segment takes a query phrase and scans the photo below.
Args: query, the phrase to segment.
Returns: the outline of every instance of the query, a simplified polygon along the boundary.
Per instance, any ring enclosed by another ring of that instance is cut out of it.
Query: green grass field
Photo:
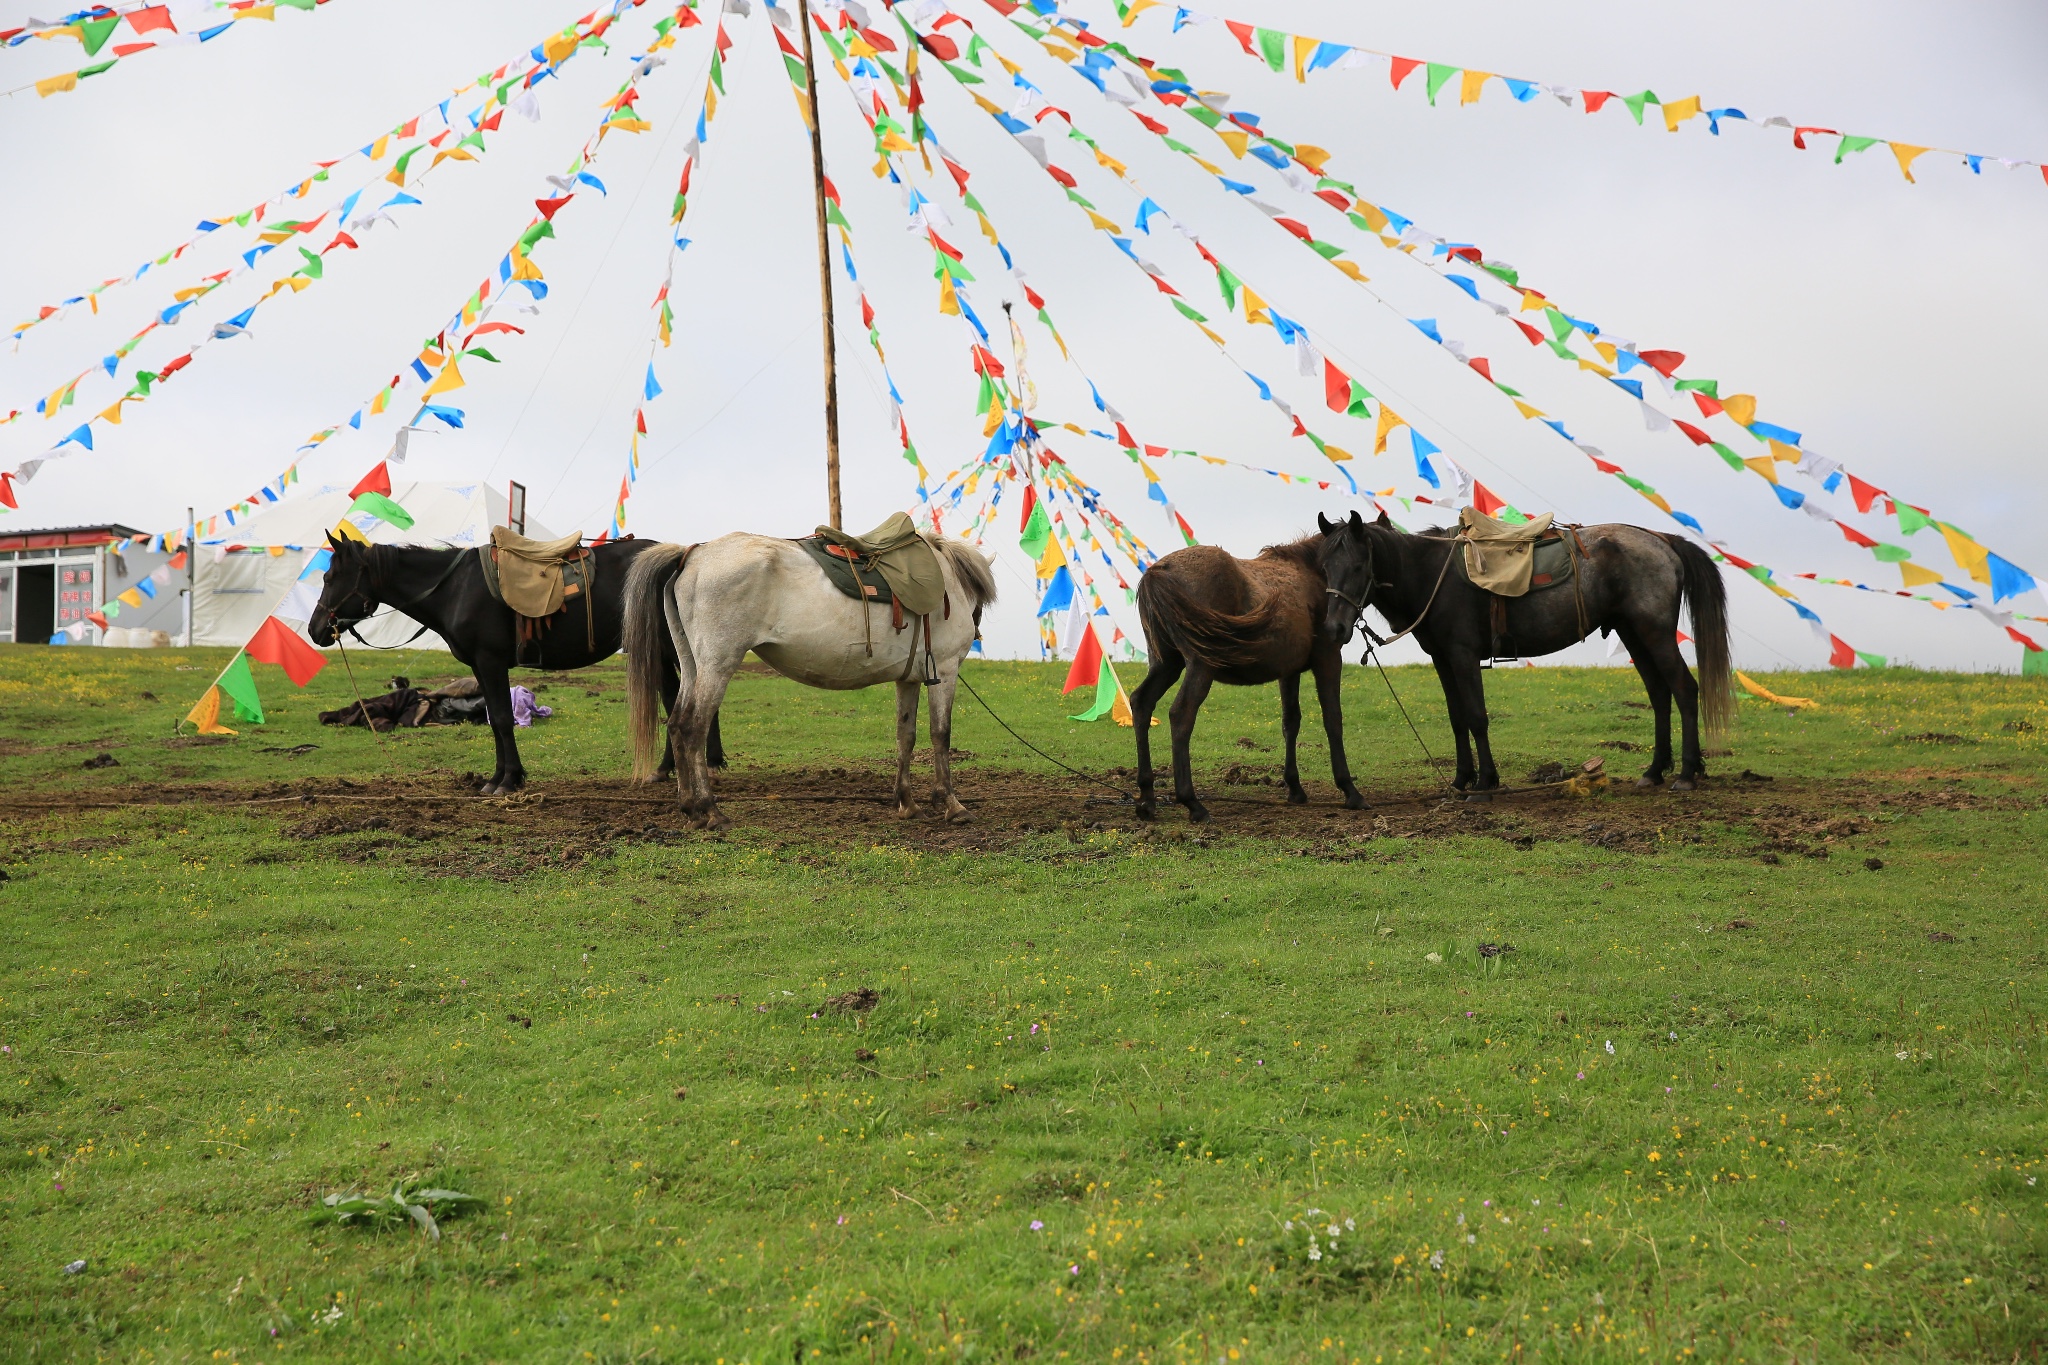
[[[686,829],[662,790],[627,786],[619,668],[544,678],[558,714],[522,737],[536,795],[507,802],[464,797],[461,774],[489,772],[488,732],[322,730],[313,713],[350,695],[339,666],[301,693],[259,665],[271,723],[217,743],[172,734],[224,652],[0,649],[0,911],[0,1358],[26,1360],[872,1361],[2039,1360],[2048,1329],[2043,888],[2048,691],[2036,681],[1887,671],[1758,679],[1821,704],[1797,715],[1750,701],[1702,793],[1540,792],[1478,808],[1443,804],[1378,675],[1347,669],[1348,742],[1374,810],[1338,809],[1320,743],[1304,747],[1313,806],[1276,810],[1277,702],[1271,691],[1214,693],[1196,743],[1203,790],[1236,797],[1203,832],[1170,815],[1152,828],[1028,754],[964,697],[956,725],[965,829],[888,818],[889,695],[826,694],[743,675],[725,712],[734,830],[715,838]],[[1489,675],[1502,773],[1599,757],[1632,776],[1649,726],[1632,673],[1538,668]],[[1026,736],[1093,774],[1131,765],[1130,731],[1065,721],[1057,666],[974,664],[969,678]],[[322,1197],[407,1180],[474,1193],[486,1208],[445,1220],[441,1239],[323,1218]],[[1437,754],[1450,746],[1432,674],[1404,668],[1394,682]],[[358,681],[449,676],[445,655],[355,657]],[[865,988],[872,1009],[826,1005]]]

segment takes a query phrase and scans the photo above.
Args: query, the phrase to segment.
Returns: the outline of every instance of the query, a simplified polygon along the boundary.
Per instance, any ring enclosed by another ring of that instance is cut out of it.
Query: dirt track
[[[1251,837],[1271,841],[1308,857],[1383,860],[1399,850],[1385,842],[1461,835],[1499,838],[1520,849],[1555,840],[1641,852],[1728,835],[1759,858],[1828,857],[1832,848],[1870,832],[1878,813],[2005,804],[1940,783],[1768,779],[1750,774],[1714,779],[1696,793],[1636,792],[1623,783],[1582,798],[1559,786],[1520,789],[1478,805],[1417,791],[1368,791],[1369,810],[1344,811],[1329,787],[1311,783],[1309,805],[1287,806],[1273,770],[1241,765],[1202,789],[1215,823],[1196,827],[1167,803],[1158,822],[1139,821],[1128,802],[1076,778],[1009,772],[962,772],[959,791],[974,817],[963,825],[894,817],[889,800],[890,773],[846,768],[746,769],[718,775],[717,787],[735,837],[782,846],[907,846],[936,851],[1007,848],[1033,836],[1064,833],[1077,842],[1110,828],[1138,838],[1179,842]],[[323,779],[245,786],[222,784],[136,784],[111,791],[37,794],[33,804],[5,802],[0,809],[32,826],[66,813],[100,809],[207,807],[274,816],[285,840],[319,840],[329,855],[351,860],[403,862],[431,873],[511,879],[542,868],[576,867],[620,844],[718,838],[694,829],[677,807],[672,786],[643,787],[616,780],[543,780],[512,798],[479,798],[472,780],[450,774],[381,782]],[[17,857],[69,846],[54,840],[20,845]],[[286,853],[254,853],[256,861],[287,861]],[[1128,784],[1127,772],[1105,774],[1111,784]]]

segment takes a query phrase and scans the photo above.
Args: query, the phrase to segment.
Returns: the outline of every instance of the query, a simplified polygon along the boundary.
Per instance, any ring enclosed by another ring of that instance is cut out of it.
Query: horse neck
[[[455,549],[406,546],[375,546],[371,550],[381,604],[398,611],[446,638],[449,608],[444,596],[448,583],[439,582],[448,574],[452,558],[468,552]]]
[[[1414,623],[1426,608],[1444,565],[1443,556],[1451,552],[1453,543],[1410,534],[1392,528],[1375,526],[1367,529],[1373,546],[1375,579],[1380,583],[1392,585],[1378,589],[1375,603],[1396,630],[1405,630]]]

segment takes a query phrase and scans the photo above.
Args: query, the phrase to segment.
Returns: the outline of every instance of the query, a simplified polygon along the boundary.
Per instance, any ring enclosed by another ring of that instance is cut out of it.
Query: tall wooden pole
[[[802,33],[810,145],[814,179],[816,228],[823,323],[823,353],[825,392],[826,458],[829,522],[834,529],[843,529],[841,496],[833,291],[820,125],[820,117],[808,0],[798,0],[797,13]]]

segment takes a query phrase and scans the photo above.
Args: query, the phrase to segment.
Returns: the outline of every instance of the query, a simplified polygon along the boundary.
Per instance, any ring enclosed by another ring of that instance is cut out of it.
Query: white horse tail
[[[635,781],[651,781],[659,764],[663,742],[659,722],[665,669],[661,651],[672,649],[666,618],[665,598],[689,551],[687,546],[665,542],[640,552],[633,560],[626,576],[624,604],[624,649],[628,658],[629,741]]]
[[[990,560],[963,539],[927,534],[923,537],[941,557],[950,563],[956,576],[973,599],[968,605],[971,613],[975,613],[978,626],[978,613],[985,607],[994,603],[997,597],[997,586]]]

